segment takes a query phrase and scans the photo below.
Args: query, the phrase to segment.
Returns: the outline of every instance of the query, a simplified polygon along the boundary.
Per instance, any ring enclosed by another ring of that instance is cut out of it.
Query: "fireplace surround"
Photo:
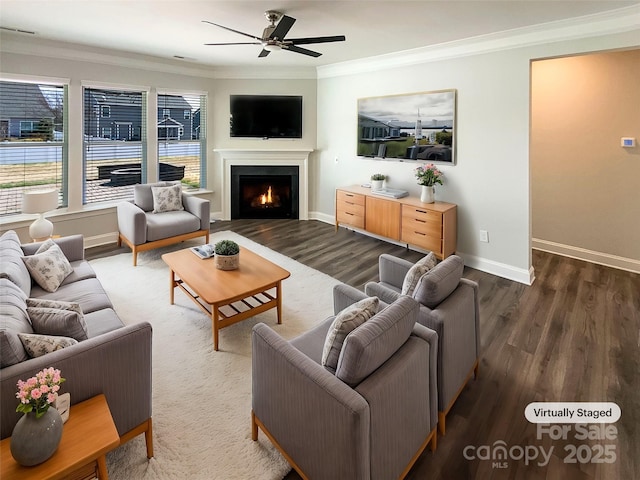
[[[303,220],[308,220],[308,168],[309,156],[313,149],[215,149],[214,151],[220,158],[218,173],[222,179],[221,192],[221,219],[226,220],[232,219],[231,208],[231,191],[232,177],[231,170],[233,166],[298,166],[298,219]]]

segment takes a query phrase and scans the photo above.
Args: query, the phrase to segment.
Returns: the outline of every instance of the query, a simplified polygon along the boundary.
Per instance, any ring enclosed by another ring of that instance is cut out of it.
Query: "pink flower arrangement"
[[[436,184],[442,185],[443,183],[440,177],[444,174],[433,164],[425,164],[427,165],[420,166],[415,169],[415,175],[418,180],[418,185],[428,186],[432,186]]]
[[[61,376],[60,371],[51,367],[38,372],[35,377],[32,377],[25,381],[19,380],[17,384],[18,390],[16,397],[21,401],[16,409],[17,412],[29,413],[35,410],[36,418],[40,418],[48,409],[50,405],[54,403],[57,398],[61,383],[65,381]]]

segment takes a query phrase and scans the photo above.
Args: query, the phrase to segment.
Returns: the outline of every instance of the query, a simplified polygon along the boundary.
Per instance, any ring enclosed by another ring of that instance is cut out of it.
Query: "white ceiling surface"
[[[493,1],[411,1],[399,0],[333,1],[251,0],[222,1],[212,0],[0,0],[0,26],[36,32],[37,38],[65,42],[171,59],[175,56],[185,57],[185,61],[207,66],[283,66],[314,67],[450,42],[472,37],[601,13],[639,4],[635,1],[546,0],[542,1],[511,0]],[[275,52],[264,58],[256,57],[262,48],[258,45],[240,46],[204,46],[203,43],[252,41],[250,38],[203,23],[207,20],[260,37],[268,22],[263,14],[266,9],[279,11],[297,19],[287,37],[294,38],[317,36],[346,35],[346,42],[303,45],[324,55],[316,58],[285,51]]]

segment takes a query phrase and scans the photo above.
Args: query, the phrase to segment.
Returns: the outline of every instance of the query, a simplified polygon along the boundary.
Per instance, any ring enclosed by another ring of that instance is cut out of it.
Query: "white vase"
[[[432,186],[426,186],[425,185],[421,186],[422,189],[420,198],[421,202],[426,203],[433,203],[435,202],[434,195],[434,187]]]

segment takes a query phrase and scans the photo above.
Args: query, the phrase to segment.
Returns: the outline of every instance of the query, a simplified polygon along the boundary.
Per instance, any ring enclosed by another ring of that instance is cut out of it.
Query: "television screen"
[[[302,138],[302,96],[253,95],[230,95],[230,137],[281,138]]]

